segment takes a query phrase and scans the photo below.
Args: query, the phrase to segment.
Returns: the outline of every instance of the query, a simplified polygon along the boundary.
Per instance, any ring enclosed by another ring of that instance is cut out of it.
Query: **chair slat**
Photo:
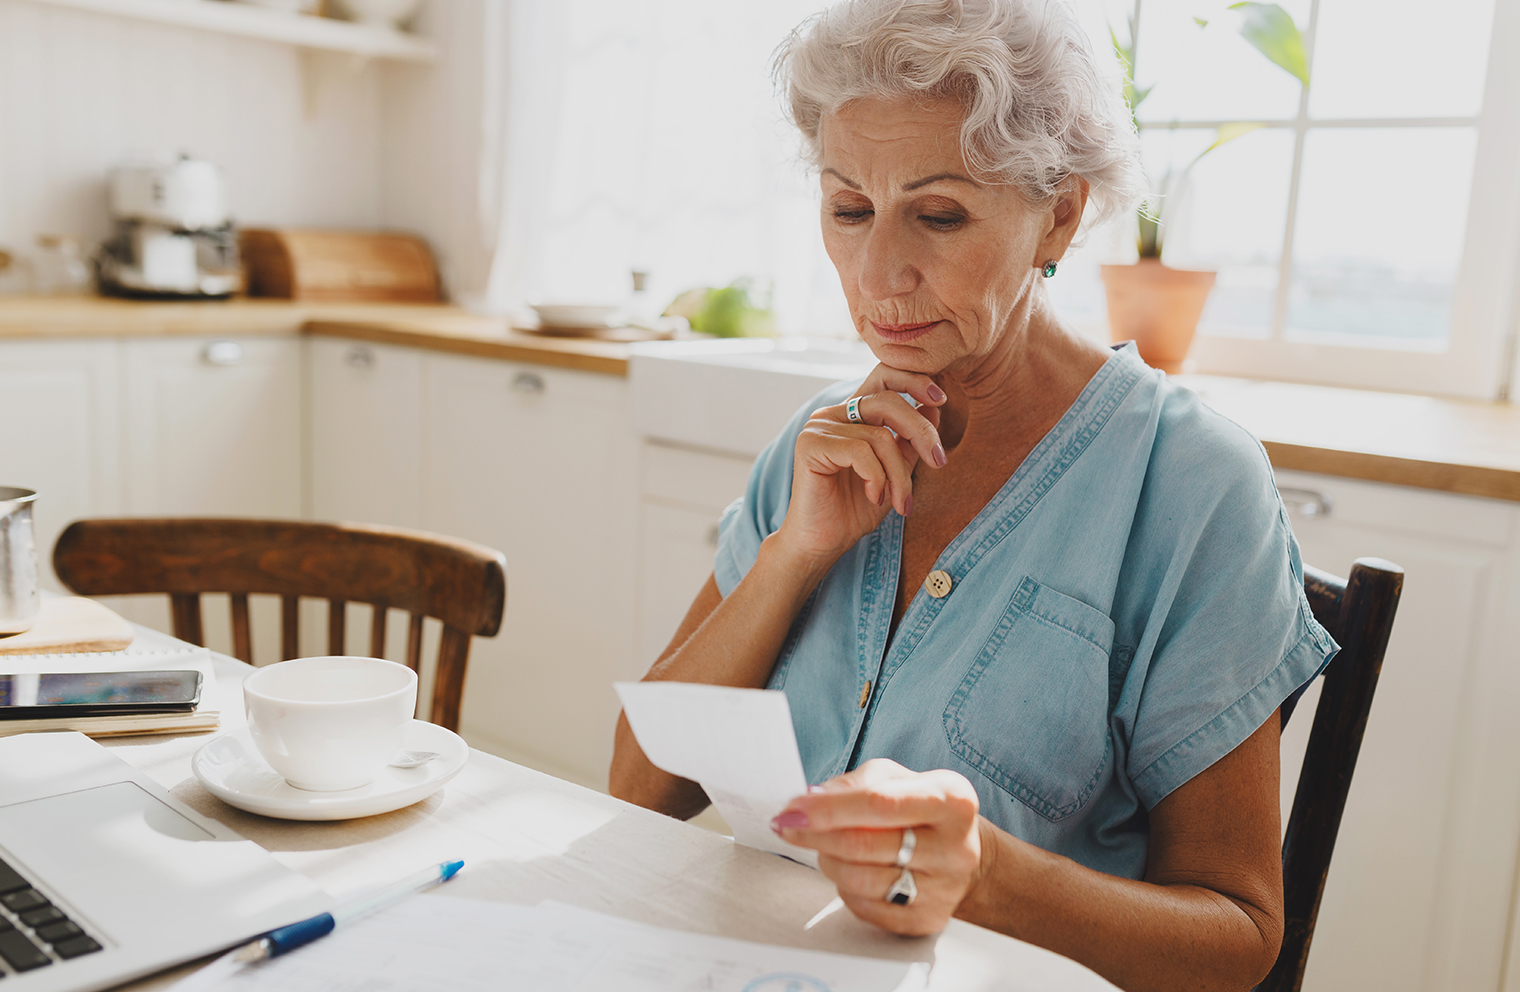
[[[420,673],[421,667],[421,647],[424,615],[418,613],[411,613],[408,630],[408,643],[406,657],[406,664],[415,671]]]
[[[252,665],[252,656],[248,598],[247,593],[233,593],[231,597],[231,617],[234,658]]]
[[[282,641],[281,660],[290,660],[299,656],[299,597],[292,595],[281,596]]]
[[[173,593],[171,597],[171,613],[174,636],[197,646],[204,646],[204,641],[200,597],[195,593]]]
[[[373,604],[369,653],[371,657],[380,658],[385,658],[386,632],[386,621],[387,611],[386,607],[380,604]]]
[[[346,601],[339,599],[328,599],[328,654],[333,655],[346,655],[345,643]]]
[[[466,668],[470,643],[470,635],[453,627],[445,625],[442,632],[434,683],[430,722],[453,731],[458,730],[464,676]]]

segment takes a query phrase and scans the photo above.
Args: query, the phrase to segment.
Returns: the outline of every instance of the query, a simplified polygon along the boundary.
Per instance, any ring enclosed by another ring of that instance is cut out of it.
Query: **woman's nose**
[[[912,292],[918,284],[919,274],[913,262],[911,248],[905,232],[890,223],[884,223],[880,219],[872,225],[866,239],[859,272],[859,289],[867,299],[881,301]]]

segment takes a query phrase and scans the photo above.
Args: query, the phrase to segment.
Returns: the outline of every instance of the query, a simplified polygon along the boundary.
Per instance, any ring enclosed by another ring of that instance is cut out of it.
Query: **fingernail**
[[[947,463],[947,455],[941,444],[935,443],[931,450],[931,457],[936,467],[944,467]]]
[[[807,815],[803,812],[798,810],[785,810],[770,821],[774,830],[789,829],[799,829],[806,828],[808,823]]]
[[[822,785],[810,785],[806,791],[810,794],[816,794],[823,793],[827,791]]]
[[[904,498],[904,517],[911,517],[912,513],[913,502],[911,493]]]
[[[927,390],[927,394],[932,401],[937,403],[945,401],[947,396],[941,388],[937,384],[931,383]]]
[[[884,505],[888,491],[884,485],[880,490],[875,500],[875,504],[879,507]]]

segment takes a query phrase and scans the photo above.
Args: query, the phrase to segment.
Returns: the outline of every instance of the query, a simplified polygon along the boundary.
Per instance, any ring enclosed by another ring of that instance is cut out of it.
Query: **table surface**
[[[840,909],[807,930],[804,925],[835,897],[834,885],[814,870],[738,845],[719,835],[474,750],[464,771],[435,796],[397,812],[357,820],[307,823],[266,818],[226,806],[203,789],[190,772],[190,758],[210,735],[104,740],[114,752],[165,786],[178,800],[262,845],[288,866],[310,877],[340,900],[440,861],[462,857],[467,865],[441,894],[531,905],[548,898],[648,924],[781,945],[881,958],[932,962],[931,990],[1110,990],[1114,987],[1077,963],[1042,949],[956,920],[937,938],[908,939],[890,935]],[[221,710],[224,731],[242,726],[240,681],[252,669],[227,657],[215,656],[216,681],[203,705]],[[189,965],[125,986],[134,990],[163,989],[196,966]]]

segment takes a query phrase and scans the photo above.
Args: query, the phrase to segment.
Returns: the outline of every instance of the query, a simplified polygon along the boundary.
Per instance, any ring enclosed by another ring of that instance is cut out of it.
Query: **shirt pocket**
[[[1086,805],[1112,759],[1112,745],[1108,730],[1108,661],[1114,630],[1112,620],[1097,609],[1026,577],[950,700],[943,717],[951,751],[1004,791],[1048,820],[1060,821]]]

